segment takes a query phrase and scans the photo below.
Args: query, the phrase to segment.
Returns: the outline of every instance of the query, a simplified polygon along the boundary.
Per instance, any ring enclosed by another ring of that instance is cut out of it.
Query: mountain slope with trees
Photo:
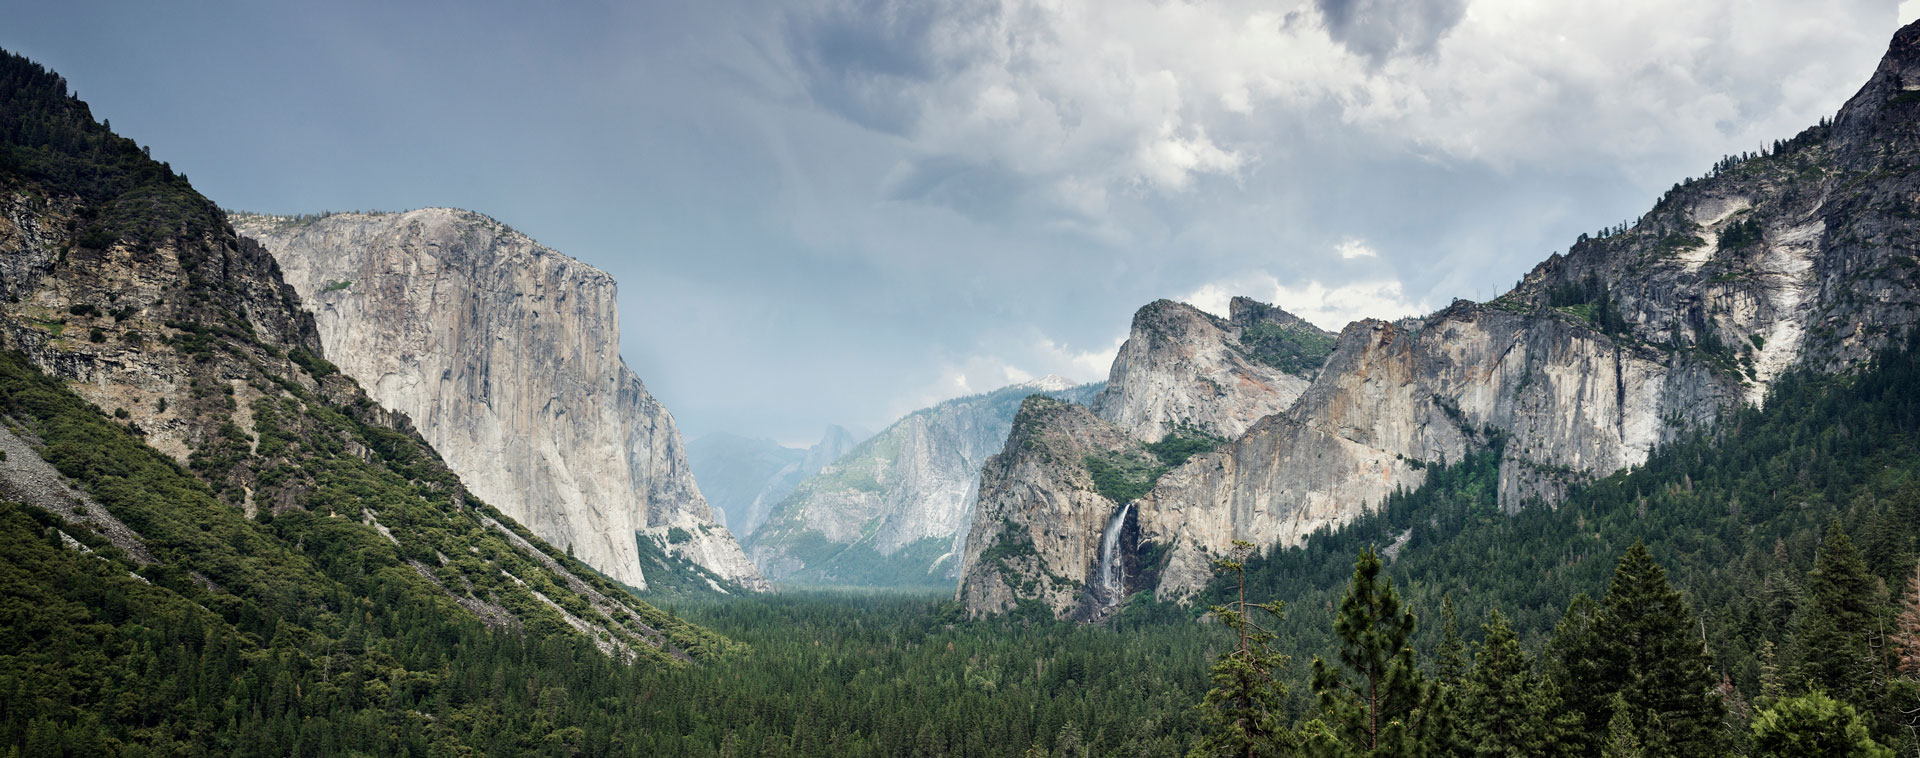
[[[0,405],[7,455],[0,459],[0,520],[11,559],[0,600],[9,618],[0,657],[0,740],[33,754],[339,752],[520,752],[560,745],[607,745],[608,727],[517,704],[549,688],[608,689],[626,671],[725,655],[739,646],[646,604],[472,497],[402,417],[381,410],[324,359],[312,323],[264,250],[235,236],[219,210],[164,164],[94,119],[61,78],[16,55],[0,58]],[[486,690],[476,684],[509,674],[536,690]],[[574,664],[541,674],[542,664],[563,659]]]

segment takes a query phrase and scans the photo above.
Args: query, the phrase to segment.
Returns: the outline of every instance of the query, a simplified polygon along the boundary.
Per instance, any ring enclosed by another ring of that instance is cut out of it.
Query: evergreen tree
[[[1800,655],[1800,674],[1806,685],[1823,691],[1864,711],[1872,709],[1877,678],[1868,636],[1876,628],[1877,586],[1855,546],[1837,522],[1831,525],[1807,581],[1810,605],[1794,634]]]
[[[1457,689],[1463,682],[1468,666],[1466,646],[1459,633],[1457,616],[1451,595],[1445,595],[1442,601],[1442,640],[1435,654],[1434,675],[1437,682],[1448,687]]]
[[[1380,576],[1382,563],[1371,548],[1359,553],[1350,585],[1335,622],[1341,670],[1316,657],[1312,679],[1322,713],[1339,750],[1347,755],[1386,756],[1421,755],[1425,738],[1420,717],[1431,696],[1416,667],[1410,639],[1416,628],[1415,615],[1403,609],[1390,579]]]
[[[1761,678],[1760,685],[1760,698],[1756,704],[1763,709],[1784,696],[1785,687],[1780,674],[1775,646],[1771,640],[1762,640],[1757,653],[1760,665]]]
[[[1463,688],[1468,667],[1467,648],[1459,634],[1457,617],[1451,596],[1443,596],[1442,611],[1442,640],[1436,651],[1430,706],[1428,713],[1429,754],[1438,758],[1464,758],[1473,754],[1472,746],[1464,730],[1462,704]]]
[[[1494,609],[1483,626],[1484,640],[1474,658],[1474,665],[1467,678],[1461,702],[1467,738],[1475,756],[1492,757],[1553,755],[1567,745],[1560,731],[1566,727],[1578,728],[1578,722],[1557,720],[1563,711],[1557,689],[1541,680],[1504,615]]]
[[[1215,616],[1237,636],[1236,647],[1222,654],[1209,673],[1214,687],[1207,692],[1200,708],[1207,729],[1190,757],[1218,756],[1222,758],[1251,758],[1286,754],[1291,745],[1285,722],[1286,687],[1274,677],[1286,667],[1288,656],[1271,651],[1268,646],[1276,635],[1253,620],[1252,611],[1262,611],[1279,620],[1285,608],[1281,602],[1248,603],[1245,597],[1244,560],[1255,549],[1251,543],[1235,540],[1233,557],[1214,561],[1216,571],[1233,574],[1238,587],[1238,600],[1210,607]]]
[[[1607,712],[1610,713],[1606,729],[1606,737],[1600,753],[1603,758],[1646,758],[1648,754],[1639,737],[1639,731],[1634,724],[1623,696],[1617,693],[1610,700]]]
[[[1483,626],[1483,640],[1475,654],[1473,667],[1467,677],[1462,699],[1463,710],[1468,714],[1466,730],[1476,755],[1495,756],[1515,754],[1536,743],[1539,725],[1532,722],[1533,714],[1530,707],[1534,682],[1531,664],[1518,642],[1505,616],[1495,609]]]
[[[1804,756],[1819,756],[1835,758],[1893,758],[1894,752],[1873,740],[1855,709],[1816,690],[1803,696],[1785,698],[1763,711],[1755,718],[1752,728],[1753,758],[1800,758]]]
[[[1617,564],[1615,574],[1593,627],[1602,653],[1596,684],[1622,696],[1641,743],[1652,756],[1716,756],[1728,753],[1730,741],[1722,729],[1723,705],[1692,615],[1679,592],[1673,588],[1643,542],[1636,542]]]
[[[1608,742],[1615,725],[1623,716],[1616,716],[1614,704],[1619,692],[1603,679],[1606,652],[1604,642],[1595,627],[1601,610],[1599,605],[1587,595],[1579,594],[1570,602],[1548,643],[1542,657],[1544,678],[1553,682],[1563,700],[1566,711],[1579,721],[1578,728],[1566,736],[1575,754],[1591,755]],[[1624,716],[1629,724],[1631,716]]]

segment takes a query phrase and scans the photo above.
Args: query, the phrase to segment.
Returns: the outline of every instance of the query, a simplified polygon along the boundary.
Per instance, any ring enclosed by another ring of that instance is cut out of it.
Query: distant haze
[[[806,445],[831,422],[879,428],[914,407],[1051,373],[1082,382],[1101,379],[1136,307],[1163,296],[1218,310],[1235,293],[1273,302],[1332,330],[1359,316],[1397,317],[1496,294],[1578,234],[1633,218],[1674,182],[1829,116],[1871,71],[1896,26],[1920,12],[1891,2],[1438,0],[1163,3],[1155,0],[625,3],[101,3],[9,2],[0,44],[60,71],[95,110],[226,207],[281,213],[452,205],[484,212],[619,278],[625,358],[693,436],[721,430]]]

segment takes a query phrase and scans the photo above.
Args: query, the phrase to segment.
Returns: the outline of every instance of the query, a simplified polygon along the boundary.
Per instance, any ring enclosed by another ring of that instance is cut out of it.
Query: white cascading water
[[[1122,506],[1110,519],[1104,530],[1101,544],[1098,568],[1099,582],[1108,605],[1117,605],[1124,594],[1125,569],[1117,557],[1120,537],[1131,506],[1130,502]]]

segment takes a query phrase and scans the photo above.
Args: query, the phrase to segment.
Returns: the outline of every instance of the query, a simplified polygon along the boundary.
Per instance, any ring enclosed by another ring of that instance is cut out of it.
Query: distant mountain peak
[[[1048,374],[1041,377],[1011,385],[1014,388],[1029,388],[1046,392],[1063,391],[1078,386],[1078,384],[1067,378],[1054,374]]]

